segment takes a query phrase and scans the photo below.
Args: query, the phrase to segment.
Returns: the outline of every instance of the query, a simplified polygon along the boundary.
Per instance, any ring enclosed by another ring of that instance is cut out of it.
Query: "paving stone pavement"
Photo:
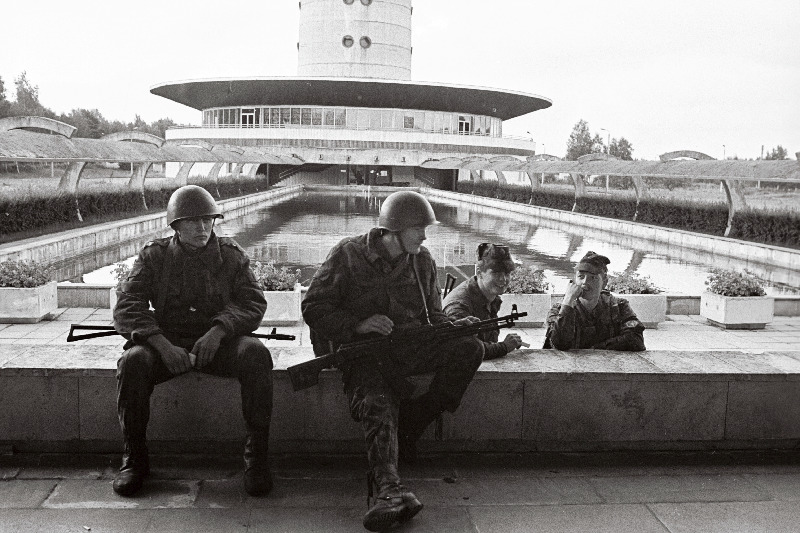
[[[416,518],[392,531],[469,533],[548,532],[680,533],[689,532],[800,532],[800,452],[735,452],[471,455],[426,456],[418,464],[400,469],[406,483],[426,506]],[[63,456],[51,455],[0,455],[0,532],[345,532],[362,531],[361,518],[366,509],[365,459],[356,456],[320,457],[281,456],[273,458],[275,489],[266,498],[250,498],[243,493],[239,457],[226,456],[153,456],[153,474],[140,495],[127,499],[115,495],[110,487],[119,457],[104,455]]]

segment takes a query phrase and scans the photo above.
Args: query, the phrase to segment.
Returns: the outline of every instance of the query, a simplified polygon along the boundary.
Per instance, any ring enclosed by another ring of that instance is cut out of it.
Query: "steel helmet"
[[[196,185],[187,185],[179,188],[172,193],[168,202],[167,209],[167,222],[170,227],[176,221],[183,219],[196,217],[211,216],[218,218],[224,218],[221,210],[210,193],[206,190]]]
[[[388,196],[381,206],[379,218],[379,227],[395,232],[412,227],[438,224],[433,210],[427,199],[419,193],[412,191],[398,191]]]

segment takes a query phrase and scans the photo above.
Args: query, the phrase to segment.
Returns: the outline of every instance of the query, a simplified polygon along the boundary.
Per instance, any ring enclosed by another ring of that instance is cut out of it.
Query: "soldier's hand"
[[[388,335],[392,332],[393,326],[393,322],[386,315],[375,314],[366,319],[363,320],[356,325],[355,330],[356,333],[362,335],[370,333],[377,333],[381,335]]]
[[[478,322],[480,322],[480,319],[476,317],[472,316],[468,316],[454,321],[453,324],[457,326],[469,325]]]
[[[562,304],[570,306],[574,306],[576,301],[583,291],[583,285],[575,283],[571,279],[565,290],[565,294],[563,299]]]
[[[219,326],[215,326],[196,341],[191,351],[197,358],[194,364],[195,368],[202,368],[212,361],[219,348],[221,342],[225,335],[225,331]]]
[[[190,371],[192,367],[189,351],[181,347],[171,345],[171,348],[159,352],[163,362],[172,375],[178,375]]]
[[[515,350],[519,348],[524,344],[521,338],[518,334],[514,333],[509,333],[503,341],[503,343],[509,352]]]

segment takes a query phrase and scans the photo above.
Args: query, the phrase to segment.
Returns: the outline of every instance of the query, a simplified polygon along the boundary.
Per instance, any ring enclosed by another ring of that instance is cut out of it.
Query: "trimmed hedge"
[[[168,200],[175,188],[154,189],[146,188],[144,192],[128,189],[80,191],[75,195],[68,193],[57,193],[47,196],[31,196],[23,198],[0,198],[0,237],[16,233],[33,231],[68,223],[73,227],[93,224],[100,219],[117,218],[121,216],[132,216],[165,210]],[[217,185],[209,182],[199,182],[195,184],[207,189],[215,198],[221,199],[244,195],[267,190],[269,186],[267,177],[259,175],[256,179],[242,179],[222,181]],[[78,212],[84,221],[78,222]]]
[[[728,216],[728,206],[722,202],[703,203],[661,200],[649,198],[639,204],[635,222],[701,233],[723,236],[727,226]],[[800,215],[787,211],[746,209],[735,214],[730,237],[759,243],[800,249]],[[528,186],[504,185],[496,181],[458,182],[458,192],[529,204],[547,208],[571,211],[575,202],[574,193],[558,190],[532,189]],[[637,210],[635,199],[628,197],[604,197],[587,196],[580,199],[575,211],[579,213],[632,221]]]

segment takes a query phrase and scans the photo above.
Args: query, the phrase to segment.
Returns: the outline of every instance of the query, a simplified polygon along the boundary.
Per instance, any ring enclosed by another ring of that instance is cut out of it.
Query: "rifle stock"
[[[308,361],[291,366],[287,368],[294,391],[302,390],[318,384],[320,372],[326,368],[339,367],[344,363],[354,362],[363,357],[374,356],[369,350],[370,347],[412,344],[418,344],[435,340],[443,340],[456,338],[507,327],[513,327],[515,321],[522,317],[527,316],[527,312],[517,313],[517,307],[513,304],[512,312],[508,315],[461,326],[445,323],[434,326],[424,326],[399,333],[394,333],[384,337],[373,338],[341,345],[336,350]]]
[[[116,335],[121,335],[115,330],[114,326],[94,325],[71,324],[71,326],[66,341],[69,342]],[[246,335],[252,337],[271,340],[296,340],[294,335],[278,334],[275,327],[269,334],[249,333]],[[75,330],[85,330],[94,331],[94,333],[80,334],[75,334]]]

